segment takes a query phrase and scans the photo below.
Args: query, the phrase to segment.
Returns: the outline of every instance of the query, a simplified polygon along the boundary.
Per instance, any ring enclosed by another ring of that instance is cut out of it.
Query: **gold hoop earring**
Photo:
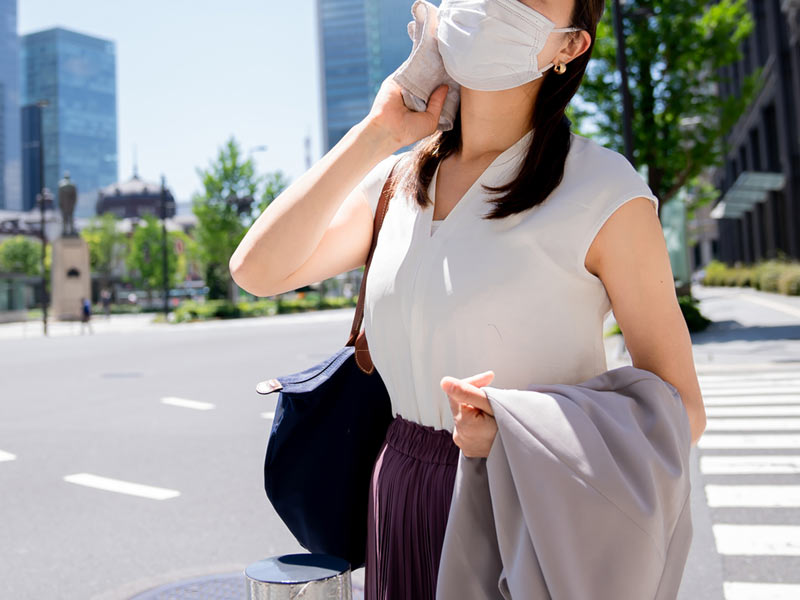
[[[554,65],[554,71],[558,74],[560,75],[566,72],[566,65],[562,63]]]

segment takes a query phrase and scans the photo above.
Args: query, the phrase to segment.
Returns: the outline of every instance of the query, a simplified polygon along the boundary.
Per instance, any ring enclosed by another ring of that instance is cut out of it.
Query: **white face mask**
[[[538,55],[544,47],[551,32],[581,31],[576,27],[556,28],[554,23],[539,12],[529,7],[519,0],[443,0],[439,13],[438,39],[440,52],[447,72],[455,81],[467,88],[486,91],[498,91],[516,87],[541,77],[543,72],[553,66],[553,62],[540,69],[538,65]]]

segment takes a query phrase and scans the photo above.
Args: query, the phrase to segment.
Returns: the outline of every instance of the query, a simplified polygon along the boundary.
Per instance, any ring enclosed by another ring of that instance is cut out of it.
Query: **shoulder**
[[[620,175],[641,177],[627,158],[619,152],[602,145],[596,140],[571,132],[571,145],[567,161],[579,162],[584,171],[588,168],[595,169],[590,175],[611,177]]]
[[[371,169],[358,185],[356,189],[360,189],[368,201],[374,215],[379,201],[381,192],[386,181],[393,167],[401,161],[409,156],[411,151],[405,151],[405,152],[394,154],[380,161],[376,166]]]
[[[569,176],[576,188],[581,190],[575,199],[580,204],[598,210],[602,216],[606,216],[628,200],[639,197],[647,198],[658,209],[658,200],[644,178],[624,155],[591,139],[573,132],[570,151],[565,166],[565,178]]]
[[[368,184],[374,181],[380,181],[381,186],[394,166],[399,163],[410,155],[411,151],[406,151],[401,153],[391,155],[382,160],[374,167],[367,174],[362,182],[362,186]]]

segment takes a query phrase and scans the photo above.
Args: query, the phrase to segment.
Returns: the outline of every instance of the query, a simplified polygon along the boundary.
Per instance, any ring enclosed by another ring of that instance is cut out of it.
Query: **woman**
[[[690,416],[694,444],[706,426],[688,331],[676,298],[672,274],[652,192],[623,156],[571,132],[563,111],[578,88],[590,56],[604,0],[445,0],[440,11],[439,46],[448,73],[462,85],[460,114],[452,131],[435,132],[447,89],[443,85],[432,94],[425,114],[406,110],[399,87],[389,79],[382,86],[369,115],[267,208],[245,236],[229,264],[238,285],[261,297],[286,292],[364,265],[370,246],[374,213],[382,187],[393,167],[393,193],[367,279],[364,325],[374,363],[388,387],[395,415],[373,471],[366,571],[366,598],[433,598],[459,451],[470,457],[487,457],[497,430],[492,416],[476,407],[487,407],[482,385],[522,389],[531,382],[576,383],[607,370],[601,332],[604,318],[612,307],[635,365],[657,374],[678,388]],[[394,151],[421,140],[412,151],[393,156]]]

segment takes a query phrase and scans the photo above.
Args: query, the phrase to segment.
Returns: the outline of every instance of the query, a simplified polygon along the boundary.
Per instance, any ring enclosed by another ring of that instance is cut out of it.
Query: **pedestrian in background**
[[[84,329],[88,327],[89,333],[93,335],[93,332],[90,321],[91,317],[91,305],[89,299],[82,297],[81,301],[82,307],[81,331],[81,335],[83,335]]]

